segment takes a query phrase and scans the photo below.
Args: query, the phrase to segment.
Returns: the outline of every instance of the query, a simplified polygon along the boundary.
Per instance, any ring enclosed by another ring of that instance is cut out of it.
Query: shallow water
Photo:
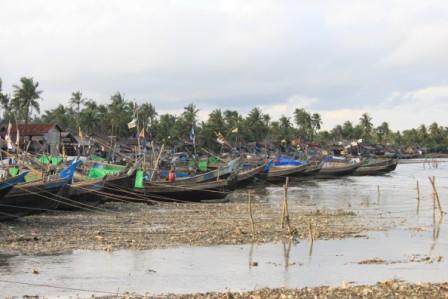
[[[291,183],[289,199],[291,209],[339,209],[350,210],[370,221],[386,218],[394,221],[396,228],[388,232],[372,232],[368,238],[352,238],[341,240],[327,240],[315,241],[311,252],[307,240],[296,244],[275,244],[205,247],[185,247],[168,249],[139,251],[120,250],[110,253],[99,251],[81,251],[54,256],[0,256],[0,296],[15,296],[39,294],[53,296],[66,296],[76,294],[86,297],[94,293],[100,295],[108,292],[167,293],[183,293],[232,290],[248,290],[258,287],[295,287],[329,285],[340,285],[343,281],[361,284],[396,278],[414,282],[426,281],[435,282],[448,281],[448,246],[447,223],[436,214],[436,222],[433,227],[433,207],[428,176],[435,176],[442,204],[448,208],[448,164],[440,164],[438,168],[424,169],[421,164],[399,165],[396,171],[387,176],[373,177],[349,177],[340,179]],[[259,197],[275,205],[280,201],[283,195],[281,188],[271,185],[259,193]],[[386,260],[386,264],[372,264],[362,265],[357,262],[374,258]],[[421,195],[420,209],[417,216],[416,179],[420,181]],[[16,284],[10,281],[42,285],[38,286]],[[428,257],[433,262],[411,260]],[[38,269],[39,274],[32,274],[33,268]],[[444,257],[439,263],[438,256]]]

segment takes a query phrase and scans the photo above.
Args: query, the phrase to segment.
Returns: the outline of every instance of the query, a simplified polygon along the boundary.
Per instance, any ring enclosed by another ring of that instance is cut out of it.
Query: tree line
[[[435,151],[448,151],[448,128],[434,122],[429,127],[422,125],[416,128],[394,132],[386,121],[375,127],[369,114],[365,113],[361,116],[358,123],[347,121],[329,130],[322,130],[322,119],[318,113],[312,113],[300,107],[295,108],[290,116],[284,115],[277,120],[273,120],[270,115],[256,106],[246,115],[242,115],[236,110],[227,110],[215,109],[209,115],[207,120],[201,122],[198,118],[199,109],[193,104],[187,105],[179,116],[169,113],[159,114],[153,104],[147,101],[139,105],[128,99],[121,93],[117,92],[111,96],[107,104],[99,104],[94,100],[84,96],[81,91],[74,91],[67,99],[67,105],[60,104],[55,108],[40,113],[40,103],[43,91],[39,89],[39,83],[32,78],[22,77],[18,85],[13,85],[13,91],[11,95],[2,91],[2,82],[0,78],[0,104],[3,111],[2,122],[33,123],[57,123],[61,128],[75,132],[81,131],[86,135],[95,135],[125,137],[135,136],[137,132],[136,128],[129,129],[127,124],[137,117],[139,130],[144,129],[145,133],[161,144],[174,145],[190,142],[191,129],[194,128],[196,144],[215,149],[221,145],[216,142],[217,133],[221,133],[229,143],[244,142],[269,142],[288,145],[294,140],[302,142],[317,142],[325,144],[335,144],[341,141],[351,141],[361,139],[365,142],[387,144],[401,146],[412,146],[427,147]]]

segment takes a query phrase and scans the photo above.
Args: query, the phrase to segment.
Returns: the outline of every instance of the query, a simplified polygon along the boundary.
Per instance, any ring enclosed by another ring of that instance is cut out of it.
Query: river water
[[[143,294],[182,293],[249,290],[262,287],[296,287],[329,285],[338,286],[342,283],[370,284],[389,279],[398,279],[414,282],[435,282],[448,281],[448,247],[447,222],[433,209],[432,192],[428,176],[435,176],[442,207],[448,209],[448,164],[441,163],[435,168],[418,164],[400,164],[395,172],[382,176],[350,177],[332,180],[309,181],[292,183],[289,192],[290,206],[314,209],[340,209],[353,211],[368,222],[380,222],[386,220],[393,224],[391,230],[370,232],[368,238],[351,238],[339,240],[316,240],[311,248],[307,240],[296,243],[271,243],[259,245],[249,245],[205,247],[183,247],[167,249],[138,251],[120,250],[112,252],[78,250],[66,254],[46,256],[0,256],[0,296],[44,295],[51,297],[77,295],[88,298],[91,294],[104,295],[128,291]],[[265,188],[257,188],[260,199],[277,204],[283,196],[281,187],[271,185]],[[417,214],[417,200],[416,183],[418,179],[420,186],[420,206]],[[359,264],[359,262],[372,259],[383,260],[377,264]],[[33,269],[38,269],[39,273],[33,273]]]

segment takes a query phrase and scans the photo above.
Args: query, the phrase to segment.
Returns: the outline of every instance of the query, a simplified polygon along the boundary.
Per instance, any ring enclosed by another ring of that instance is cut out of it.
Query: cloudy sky
[[[448,95],[448,1],[386,0],[371,1],[349,0],[322,1],[206,0],[115,1],[109,0],[48,0],[42,1],[0,0],[0,76],[7,92],[23,76],[33,76],[44,91],[41,106],[43,110],[52,108],[61,103],[66,103],[72,91],[81,90],[85,96],[104,103],[116,90],[139,102],[150,100],[159,111],[178,113],[186,104],[193,102],[200,108],[202,117],[215,108],[234,109],[244,113],[256,105],[276,118],[283,114],[290,116],[294,108],[301,107],[322,114],[325,129],[349,119],[356,122],[363,112],[369,112],[377,125],[382,121],[388,121],[394,129],[402,129],[436,121],[447,127]]]

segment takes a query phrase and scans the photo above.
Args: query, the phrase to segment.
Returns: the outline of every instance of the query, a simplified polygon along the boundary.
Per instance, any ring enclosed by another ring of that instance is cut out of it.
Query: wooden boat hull
[[[66,186],[61,193],[64,197],[68,198],[68,200],[61,199],[61,202],[57,209],[64,210],[74,210],[86,208],[99,205],[103,200],[103,196],[98,193],[103,191],[105,180],[101,179],[102,180],[88,181],[84,181],[74,182],[71,184]]]
[[[18,175],[14,177],[8,178],[2,182],[0,184],[0,199],[2,198],[12,190],[14,186],[20,183],[24,183],[25,181],[25,176],[26,176],[28,172],[23,172]]]
[[[61,179],[56,181],[45,183],[34,183],[17,185],[5,196],[0,201],[0,220],[4,220],[11,219],[23,216],[57,209],[60,203],[59,199],[54,198],[53,194],[59,194],[67,183],[66,180]]]
[[[360,167],[360,163],[348,164],[348,163],[344,165],[331,167],[331,166],[327,167],[323,166],[320,171],[316,174],[316,177],[321,178],[331,178],[344,176],[353,174],[356,170],[356,169]]]
[[[237,183],[237,187],[241,187],[251,182],[258,175],[262,174],[266,163],[258,166],[255,166],[251,169],[247,170],[243,170],[237,173],[236,176]]]
[[[311,177],[317,175],[320,171],[323,165],[323,163],[313,163],[306,165],[306,166],[303,172],[299,172],[296,176],[297,177]]]
[[[163,184],[150,183],[146,183],[144,189],[135,189],[136,193],[144,196],[153,200],[162,201],[192,201],[196,202],[205,200],[218,199],[222,199],[226,197],[228,193],[234,189],[236,181],[234,178],[232,182],[225,180],[220,180],[212,182],[199,183],[195,184],[175,185],[167,183]]]
[[[290,176],[292,177],[297,176],[304,171],[305,171],[307,165],[301,165],[297,166],[293,166],[279,167],[274,166],[270,168],[266,178],[269,181],[278,181]]]
[[[204,173],[201,173],[196,175],[185,177],[181,177],[177,178],[175,184],[180,185],[194,183],[200,183],[213,181],[222,179],[226,179],[232,175],[232,174],[236,173],[240,164],[239,158],[238,158],[231,161],[226,165],[218,168],[218,169]],[[155,181],[159,183],[164,183],[166,179],[159,179]]]
[[[367,165],[362,165],[358,168],[357,168],[353,174],[358,176],[365,175],[379,175],[383,174],[388,173],[395,170],[399,161],[392,159],[391,160],[379,161],[381,162],[366,164]]]

